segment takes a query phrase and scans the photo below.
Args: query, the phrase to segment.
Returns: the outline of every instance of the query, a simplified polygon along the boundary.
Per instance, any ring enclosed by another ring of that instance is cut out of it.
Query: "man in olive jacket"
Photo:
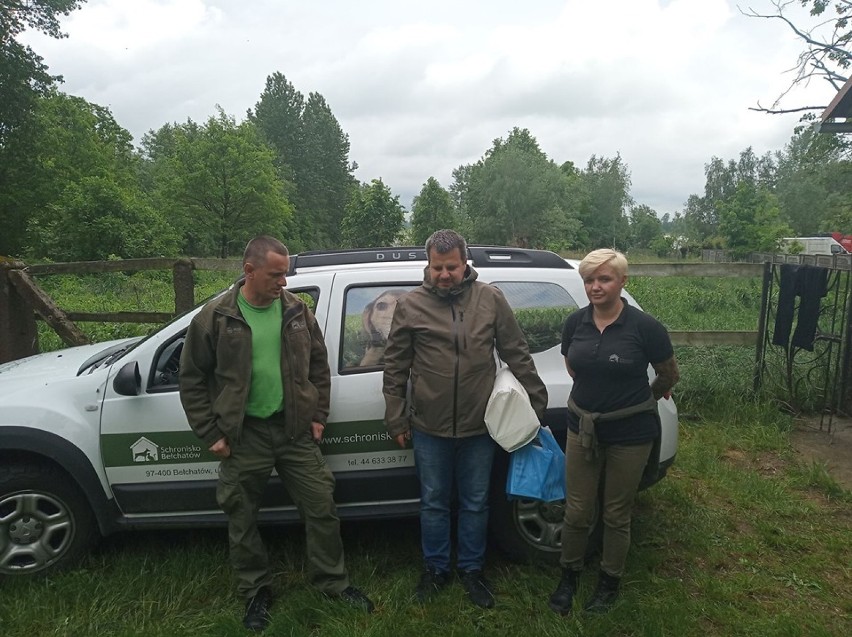
[[[458,495],[458,528],[457,569],[471,602],[488,609],[494,605],[494,596],[482,574],[486,544],[490,476],[495,447],[483,419],[496,374],[495,350],[526,389],[537,415],[542,418],[547,402],[547,391],[537,372],[524,336],[505,297],[498,288],[477,281],[477,272],[467,264],[467,246],[465,240],[453,230],[438,230],[425,243],[428,262],[422,286],[401,297],[397,303],[385,353],[384,386],[386,428],[402,448],[413,439],[416,468],[421,485],[421,542],[426,566],[416,590],[417,599],[423,603],[449,582],[450,563],[451,507],[454,492]],[[410,379],[410,400],[406,397]]]
[[[335,480],[318,447],[329,410],[330,378],[325,341],[314,316],[301,299],[283,289],[290,263],[287,249],[279,240],[261,235],[248,243],[243,260],[245,280],[205,306],[191,321],[181,354],[180,395],[190,426],[220,460],[217,501],[228,517],[230,558],[238,579],[238,591],[247,599],[244,626],[259,632],[268,625],[272,577],[267,553],[256,523],[261,496],[274,467],[305,521],[309,578],[319,591],[370,611],[373,603],[360,591],[350,585],[345,565],[338,518],[333,497]]]

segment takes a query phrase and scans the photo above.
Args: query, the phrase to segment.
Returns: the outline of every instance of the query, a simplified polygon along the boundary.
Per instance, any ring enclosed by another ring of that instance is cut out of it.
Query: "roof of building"
[[[852,122],[842,120],[852,119],[852,78],[849,78],[825,110],[821,116],[820,131],[830,133],[852,133]]]

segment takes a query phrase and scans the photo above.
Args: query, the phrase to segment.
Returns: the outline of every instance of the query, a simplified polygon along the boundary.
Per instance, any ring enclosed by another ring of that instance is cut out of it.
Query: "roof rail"
[[[391,262],[426,261],[427,257],[424,247],[382,247],[378,248],[312,251],[291,255],[288,275],[294,275],[298,268],[356,264],[365,264]],[[573,269],[564,259],[551,251],[509,247],[491,246],[468,246],[468,257],[476,267],[535,267]]]

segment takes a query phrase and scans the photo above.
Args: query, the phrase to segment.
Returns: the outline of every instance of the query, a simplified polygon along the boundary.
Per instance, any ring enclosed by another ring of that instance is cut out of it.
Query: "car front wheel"
[[[491,509],[491,533],[498,547],[514,561],[522,563],[540,562],[554,564],[558,563],[561,551],[561,538],[564,510],[564,501],[548,503],[534,500],[508,500],[504,495],[493,498]]]
[[[20,575],[33,574],[70,564],[87,552],[97,535],[93,515],[84,497],[60,469],[51,465],[8,464],[0,467],[0,575]]]
[[[489,524],[491,538],[498,548],[514,561],[521,563],[531,563],[558,564],[561,554],[563,521],[565,506],[564,500],[549,503],[530,499],[509,499],[505,491],[506,475],[508,468],[508,456],[500,453],[495,460],[494,470],[492,474]],[[603,531],[603,524],[600,516],[602,491],[601,485],[594,515],[594,523],[590,531],[586,552],[587,560],[600,550]]]

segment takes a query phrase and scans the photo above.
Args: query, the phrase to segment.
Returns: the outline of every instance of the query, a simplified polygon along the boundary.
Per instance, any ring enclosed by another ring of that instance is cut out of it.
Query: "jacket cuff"
[[[223,438],[226,438],[225,434],[216,427],[214,427],[200,438],[207,444],[207,451],[214,444]]]

